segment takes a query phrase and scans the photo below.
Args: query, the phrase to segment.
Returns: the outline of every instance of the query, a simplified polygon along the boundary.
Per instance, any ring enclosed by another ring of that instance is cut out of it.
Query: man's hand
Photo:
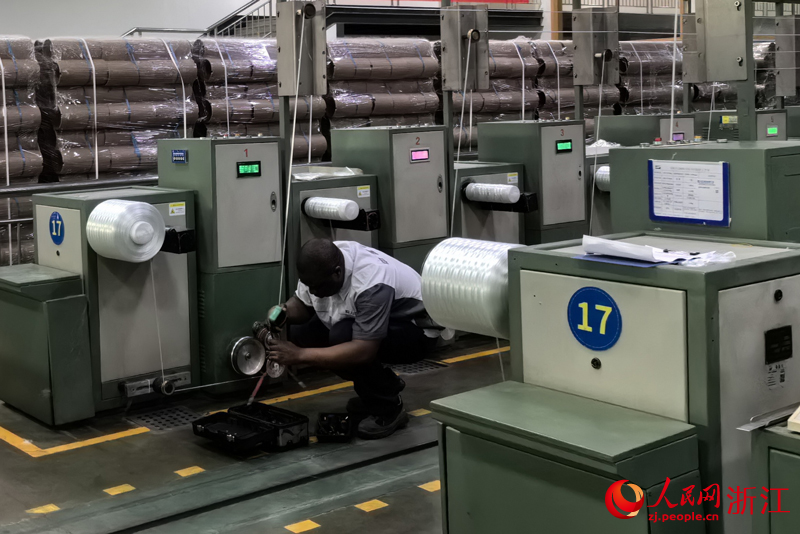
[[[304,357],[305,349],[301,348],[290,342],[272,338],[269,342],[269,353],[268,358],[280,364],[289,366],[304,363]]]

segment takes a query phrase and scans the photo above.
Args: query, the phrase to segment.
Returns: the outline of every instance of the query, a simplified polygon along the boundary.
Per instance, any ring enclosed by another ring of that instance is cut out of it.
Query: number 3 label
[[[600,351],[608,350],[617,342],[621,334],[622,326],[621,314],[617,305],[611,296],[601,289],[594,287],[584,287],[575,292],[568,303],[568,320],[570,328],[575,338],[582,344],[591,350]]]

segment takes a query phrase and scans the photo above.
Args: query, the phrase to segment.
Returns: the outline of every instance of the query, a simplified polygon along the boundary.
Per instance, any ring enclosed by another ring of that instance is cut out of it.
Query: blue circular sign
[[[616,303],[608,293],[596,287],[584,287],[575,292],[568,303],[568,318],[569,326],[575,338],[583,345],[592,350],[599,351],[607,350],[616,344],[621,334],[622,326],[622,319],[620,311]]]
[[[49,224],[50,224],[49,231],[52,240],[55,245],[60,245],[63,243],[65,232],[65,225],[62,217],[60,213],[56,211],[51,214]]]

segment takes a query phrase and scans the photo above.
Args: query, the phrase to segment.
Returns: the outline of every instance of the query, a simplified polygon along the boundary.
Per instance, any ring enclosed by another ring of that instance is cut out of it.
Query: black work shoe
[[[406,426],[409,421],[409,417],[401,403],[398,410],[389,415],[372,415],[367,417],[360,422],[357,429],[357,436],[363,439],[381,439],[389,436],[397,430]]]
[[[369,415],[369,411],[363,401],[360,397],[356,396],[348,400],[346,407],[346,411],[350,414],[360,416],[364,416]]]

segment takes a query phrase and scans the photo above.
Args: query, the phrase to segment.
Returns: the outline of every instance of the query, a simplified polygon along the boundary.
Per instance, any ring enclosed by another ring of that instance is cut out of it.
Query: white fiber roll
[[[600,190],[604,192],[610,192],[610,166],[606,165],[597,168],[595,172],[595,181],[596,187]]]
[[[477,202],[488,202],[514,204],[520,199],[520,191],[517,186],[511,185],[496,184],[476,183],[471,183],[466,186],[466,196],[469,200]]]
[[[165,223],[159,211],[152,205],[147,203],[114,199],[102,202],[92,211],[87,221],[86,232],[88,241],[93,250],[102,257],[135,263],[147,262],[160,251],[165,235]]]
[[[425,307],[432,319],[442,326],[469,332],[507,339],[509,335],[508,272],[508,251],[524,245],[500,243],[459,238],[450,238],[443,241],[430,252],[424,263],[422,275],[422,294]]]
[[[331,220],[348,221],[354,220],[358,217],[359,211],[358,205],[355,201],[351,200],[335,198],[315,197],[309,197],[304,204],[304,210],[307,215],[314,218]]]

